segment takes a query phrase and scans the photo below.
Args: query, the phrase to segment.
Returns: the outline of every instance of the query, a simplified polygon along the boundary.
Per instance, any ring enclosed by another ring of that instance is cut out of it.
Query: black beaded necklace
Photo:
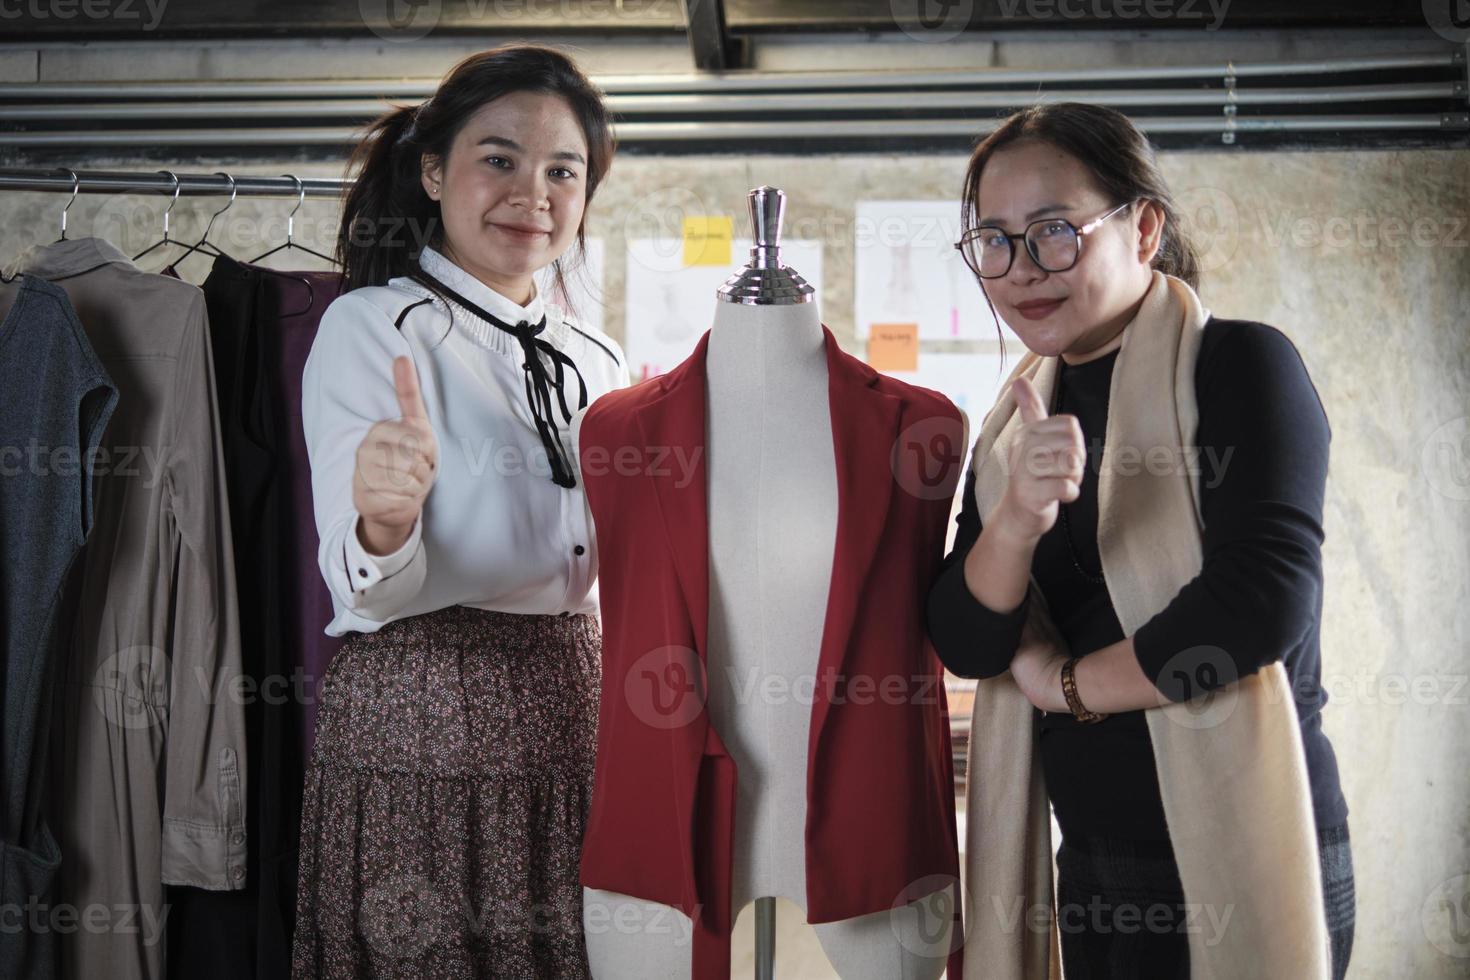
[[[1076,571],[1086,580],[1094,584],[1107,585],[1101,569],[1094,573],[1085,568],[1080,561],[1068,518],[1068,504],[1064,501],[1059,501],[1059,515],[1063,530],[1069,556]],[[1052,415],[1061,414],[1064,403],[1063,364],[1059,362]],[[1088,465],[1084,457],[1084,466]]]

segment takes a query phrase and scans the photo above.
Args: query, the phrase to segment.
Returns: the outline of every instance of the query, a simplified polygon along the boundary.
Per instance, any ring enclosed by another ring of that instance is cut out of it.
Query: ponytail
[[[1152,267],[1164,273],[1182,279],[1198,293],[1200,272],[1198,254],[1181,223],[1181,217],[1171,197],[1166,196],[1163,200],[1155,200],[1165,213],[1165,221],[1161,243],[1152,263]]]
[[[393,277],[407,275],[424,244],[438,246],[442,240],[439,203],[424,193],[421,182],[421,149],[414,124],[420,107],[396,107],[375,120],[349,160],[348,171],[357,170],[357,179],[345,191],[336,254],[344,273],[344,292],[368,285],[382,285]]]

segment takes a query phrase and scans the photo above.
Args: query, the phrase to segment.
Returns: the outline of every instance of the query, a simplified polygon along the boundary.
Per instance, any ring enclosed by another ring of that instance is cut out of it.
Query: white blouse
[[[387,622],[453,605],[522,614],[595,613],[597,560],[592,523],[581,481],[570,490],[555,484],[525,391],[523,350],[516,338],[454,303],[452,322],[443,302],[410,278],[396,277],[385,286],[364,287],[339,296],[324,313],[304,369],[302,414],[311,470],[320,570],[332,593],[335,615],[325,633],[374,632]],[[388,556],[371,556],[359,542],[351,489],[358,445],[375,422],[400,418],[391,365],[398,354],[412,358],[439,449],[439,467],[422,512],[404,546]],[[496,292],[427,246],[419,257],[422,269],[463,297],[509,323],[548,320],[541,337],[573,360],[587,385],[589,401],[631,381],[621,346],[599,331],[572,325],[560,309],[537,294],[525,308]],[[575,427],[556,412],[554,419],[570,454],[575,454]],[[577,411],[577,379],[568,369],[564,388],[570,409]]]

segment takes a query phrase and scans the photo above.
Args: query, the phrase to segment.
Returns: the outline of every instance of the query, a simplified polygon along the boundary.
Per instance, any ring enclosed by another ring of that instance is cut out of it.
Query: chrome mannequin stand
[[[771,897],[762,897],[755,900],[755,980],[774,980],[775,933],[776,913],[775,899]]]

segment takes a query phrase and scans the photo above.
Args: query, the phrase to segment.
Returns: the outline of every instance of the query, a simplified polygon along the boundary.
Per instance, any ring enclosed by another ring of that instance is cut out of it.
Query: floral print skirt
[[[579,857],[592,786],[601,667],[601,627],[593,615],[517,615],[457,605],[388,623],[374,633],[350,633],[325,675],[316,740],[305,781],[293,969],[295,980],[362,978],[565,980],[590,977],[582,930]]]

